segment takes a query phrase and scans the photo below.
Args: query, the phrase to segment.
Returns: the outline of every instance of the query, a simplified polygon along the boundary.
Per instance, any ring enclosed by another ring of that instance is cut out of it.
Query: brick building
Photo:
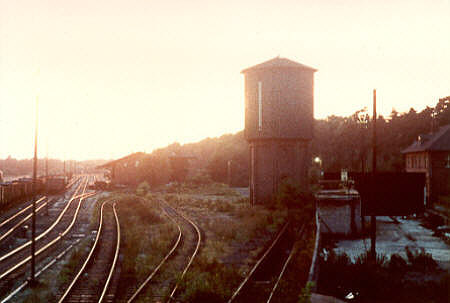
[[[315,69],[287,59],[278,57],[242,71],[245,78],[245,137],[249,141],[250,163],[250,203],[267,203],[272,200],[283,180],[289,180],[306,188],[308,183],[307,174],[310,161],[310,142],[313,136],[313,97],[314,75]]]
[[[417,140],[401,152],[405,155],[405,166],[406,172],[422,172],[426,174],[427,200],[428,207],[442,195],[450,195],[450,124],[441,127],[435,132],[431,134],[419,135]]]
[[[109,162],[97,167],[97,168],[101,169],[105,169],[109,170],[108,179],[110,179],[111,183],[115,185],[119,184],[124,185],[133,185],[139,183],[139,175],[142,162],[150,155],[142,152],[137,152],[116,160]]]

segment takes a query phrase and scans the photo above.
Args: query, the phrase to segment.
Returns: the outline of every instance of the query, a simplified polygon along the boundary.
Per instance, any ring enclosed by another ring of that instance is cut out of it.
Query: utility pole
[[[373,125],[372,148],[372,167],[373,177],[375,178],[377,166],[377,153],[376,122],[377,118],[376,105],[376,89],[374,89],[373,92]],[[375,260],[376,258],[376,217],[372,213],[371,218],[371,232],[370,230],[371,238],[371,249],[370,253],[372,258]]]
[[[46,174],[46,180],[47,180],[49,175],[48,172],[48,163],[49,165],[48,160],[48,151],[47,149],[46,160],[46,171],[45,176]]]
[[[33,188],[32,211],[32,218],[31,241],[31,275],[30,280],[32,286],[35,282],[35,234],[36,212],[37,186],[37,149],[38,127],[38,97],[36,97],[36,102],[35,135],[34,150],[33,173]]]

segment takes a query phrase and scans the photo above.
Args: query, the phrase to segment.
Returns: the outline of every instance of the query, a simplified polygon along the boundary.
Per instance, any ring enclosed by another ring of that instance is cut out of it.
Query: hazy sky
[[[20,1],[0,0],[0,158],[11,156],[19,158],[32,157],[35,99],[39,96],[40,155],[68,159],[115,158],[137,151],[150,151],[174,142],[186,143],[241,130],[244,126],[244,97],[242,69],[263,62],[279,55],[318,69],[315,78],[315,118],[322,118],[331,115],[348,115],[365,106],[370,107],[373,87],[377,89],[379,112],[387,116],[393,108],[403,113],[413,107],[419,110],[435,104],[439,98],[450,95],[450,1],[444,0],[304,1],[300,0],[256,1],[150,1],[83,1]]]

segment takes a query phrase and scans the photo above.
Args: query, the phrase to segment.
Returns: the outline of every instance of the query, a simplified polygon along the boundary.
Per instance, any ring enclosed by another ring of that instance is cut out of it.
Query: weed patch
[[[345,254],[336,254],[332,252],[325,258],[321,258],[321,268],[319,280],[319,292],[342,298],[350,292],[357,294],[357,302],[447,302],[448,297],[448,282],[449,274],[441,270],[431,256],[422,250],[416,251],[406,248],[407,260],[398,255],[394,255],[389,259],[382,255],[378,255],[375,261],[371,259],[368,252],[358,257],[354,262]]]

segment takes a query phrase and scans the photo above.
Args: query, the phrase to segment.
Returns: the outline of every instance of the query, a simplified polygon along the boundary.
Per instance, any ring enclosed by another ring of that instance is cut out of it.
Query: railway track
[[[32,216],[31,211],[32,205],[29,206],[17,212],[11,216],[0,223],[0,243],[9,237],[13,232],[18,230],[20,226],[24,225]],[[36,209],[36,213],[38,213],[46,206],[47,206],[50,201],[44,201],[48,198],[45,196],[37,200],[36,203],[37,208]]]
[[[275,297],[280,295],[279,291],[277,292],[278,287],[293,257],[300,248],[296,244],[295,238],[291,239],[288,233],[289,221],[281,229],[268,248],[264,252],[233,293],[227,303],[236,302],[272,302]],[[303,237],[305,226],[304,224],[297,233],[297,237]],[[280,301],[284,301],[282,298]]]
[[[60,222],[62,218],[67,212],[73,201],[80,197],[76,195],[81,187],[82,187],[82,183],[80,183],[73,195],[65,207],[61,212],[57,219],[52,223],[52,225],[45,230],[39,235],[36,237],[36,241],[38,241],[43,238],[50,232],[53,230],[56,225]],[[31,240],[23,244],[0,256],[0,264],[12,256],[16,255],[19,252],[31,245]],[[0,273],[0,281],[2,277]]]
[[[36,261],[39,262],[47,256],[56,248],[56,244],[62,240],[70,231],[75,223],[83,199],[92,194],[85,194],[86,185],[87,180],[83,180],[77,187],[70,199],[59,214],[55,221],[46,229],[36,237]],[[0,292],[4,293],[20,280],[25,278],[26,271],[25,266],[31,259],[28,248],[32,241],[28,241],[12,250],[0,257]],[[77,194],[83,186],[82,194]],[[75,203],[77,199],[79,203]]]
[[[66,185],[66,189],[68,189],[72,187],[73,185],[79,181],[80,181],[81,177],[76,177],[74,178]]]
[[[99,225],[94,243],[84,263],[70,284],[62,295],[58,302],[114,302],[114,291],[109,291],[109,289],[119,254],[120,242],[120,226],[115,206],[115,202],[107,211],[104,207],[108,205],[110,201],[106,201],[101,206]]]
[[[156,299],[159,303],[161,298],[168,302],[175,301],[177,291],[185,275],[189,269],[193,261],[199,250],[202,240],[200,229],[192,220],[166,203],[161,201],[163,205],[161,208],[168,218],[177,226],[178,232],[175,242],[169,251],[157,266],[152,270],[144,281],[139,285],[126,302],[129,303],[135,302],[148,294],[146,290],[151,287],[153,289],[150,291],[151,297],[146,299]],[[181,273],[178,277],[170,277],[167,279],[161,276],[161,268],[177,253],[177,258],[187,260],[184,265],[177,270]],[[189,239],[187,229],[191,229],[191,234],[196,235]]]
[[[12,222],[19,220],[29,212],[31,211],[32,206],[30,203],[30,205],[24,208],[13,214],[7,218],[3,220],[0,224],[0,228],[4,228],[6,226],[13,224]],[[48,197],[44,196],[42,197],[36,201],[36,206],[40,205],[40,204]]]

